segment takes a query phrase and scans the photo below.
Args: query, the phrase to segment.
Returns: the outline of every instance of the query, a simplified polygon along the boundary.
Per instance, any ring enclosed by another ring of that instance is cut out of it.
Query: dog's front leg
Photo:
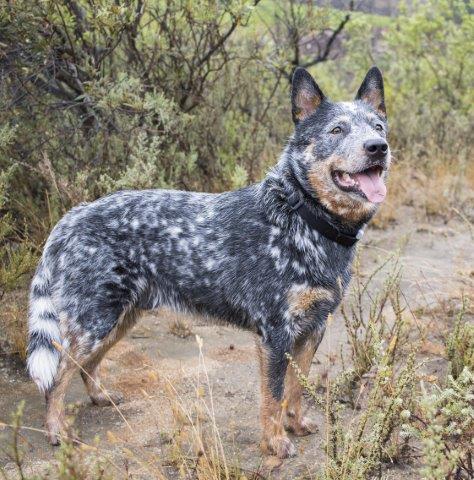
[[[316,423],[303,415],[301,404],[303,388],[297,374],[294,365],[289,365],[285,380],[285,398],[287,405],[287,424],[288,430],[298,436],[304,436],[316,432],[317,428]],[[324,334],[324,328],[320,327],[314,332],[308,336],[296,342],[291,353],[293,362],[298,366],[300,373],[307,377],[309,372],[312,360]]]
[[[260,364],[261,380],[261,409],[262,439],[261,447],[264,452],[269,454],[273,454],[281,458],[287,458],[296,454],[296,450],[293,444],[288,437],[284,428],[284,418],[286,414],[286,408],[283,401],[284,384],[287,367],[287,360],[285,356],[286,352],[291,351],[290,347],[282,344],[276,345],[270,343],[263,343],[260,339],[256,341]]]

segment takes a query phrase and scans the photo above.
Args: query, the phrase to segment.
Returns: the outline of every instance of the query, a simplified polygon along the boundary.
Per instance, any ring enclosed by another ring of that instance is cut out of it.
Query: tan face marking
[[[335,298],[333,292],[324,288],[321,287],[317,288],[291,289],[288,294],[288,298],[289,310],[292,315],[303,315],[314,306],[317,302],[324,301],[331,301]]]
[[[347,193],[340,190],[334,183],[331,172],[335,170],[340,170],[344,171],[352,169],[343,158],[333,155],[325,161],[314,161],[308,172],[308,181],[323,205],[331,212],[343,218],[353,222],[357,222],[362,220],[372,214],[376,208],[375,205],[361,198],[359,199]]]

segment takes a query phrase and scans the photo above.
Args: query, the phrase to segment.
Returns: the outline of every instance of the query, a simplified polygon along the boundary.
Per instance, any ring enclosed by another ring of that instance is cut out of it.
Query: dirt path
[[[100,408],[90,405],[79,377],[75,379],[67,398],[68,402],[75,405],[76,419],[75,424],[83,441],[91,445],[97,437],[102,452],[109,452],[120,465],[124,462],[123,447],[128,447],[137,456],[163,464],[170,478],[175,478],[176,472],[171,465],[174,458],[170,440],[178,435],[172,411],[176,406],[169,393],[174,389],[190,411],[196,403],[196,384],[198,376],[203,380],[203,371],[199,362],[199,349],[194,334],[180,339],[168,331],[172,316],[165,312],[146,315],[129,335],[111,351],[103,367],[105,384],[124,393],[125,401],[119,408],[129,427],[113,407]],[[391,252],[404,245],[401,260],[404,270],[402,289],[412,309],[434,307],[460,295],[461,291],[472,291],[474,256],[469,227],[461,222],[442,223],[437,221],[426,225],[415,222],[407,222],[382,231],[372,230],[367,233],[360,251],[363,272],[369,272]],[[269,460],[262,457],[258,449],[259,433],[258,409],[259,399],[259,378],[252,334],[227,327],[206,325],[200,319],[189,320],[192,332],[202,338],[205,364],[212,388],[216,421],[228,459],[252,470],[260,468]],[[20,400],[25,400],[23,424],[42,430],[44,403],[34,385],[28,380],[20,363],[0,356],[0,421],[8,423],[10,415]],[[272,478],[294,478],[323,464],[324,415],[311,412],[321,426],[319,434],[295,440],[300,455],[285,462],[273,472]],[[311,377],[333,375],[341,369],[339,351],[347,351],[345,332],[339,312],[329,328],[312,366]],[[26,451],[25,466],[32,471],[47,467],[54,453],[40,432],[23,432],[22,443]],[[385,478],[410,478],[410,470],[391,470]],[[0,428],[0,446],[4,449],[9,442],[10,430]],[[7,470],[13,470],[12,461],[0,450],[0,465],[5,465]],[[142,470],[141,478],[151,478]],[[432,366],[436,372],[437,365],[435,360]],[[208,405],[210,395],[205,393]]]

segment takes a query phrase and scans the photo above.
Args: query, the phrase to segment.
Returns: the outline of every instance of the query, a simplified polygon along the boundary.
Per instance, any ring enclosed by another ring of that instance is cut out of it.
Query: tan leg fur
[[[303,388],[298,379],[294,368],[290,363],[285,379],[285,398],[287,405],[287,426],[288,430],[297,436],[303,436],[308,435],[317,431],[317,425],[307,417],[303,416],[302,409],[302,398]],[[321,335],[314,335],[295,345],[292,356],[294,361],[298,366],[304,376],[308,375],[313,357],[320,342]]]
[[[261,410],[260,415],[262,427],[262,438],[261,447],[265,454],[273,454],[280,458],[287,458],[296,454],[296,450],[292,442],[288,437],[284,428],[285,402],[280,402],[274,399],[270,390],[268,374],[268,352],[257,339],[257,350],[260,364],[261,382]]]
[[[70,381],[77,368],[73,361],[66,356],[63,356],[60,362],[58,374],[54,385],[50,392],[46,395],[46,406],[47,410],[46,417],[46,427],[48,440],[53,445],[59,445],[61,438],[67,436],[67,430],[64,401],[65,395]]]

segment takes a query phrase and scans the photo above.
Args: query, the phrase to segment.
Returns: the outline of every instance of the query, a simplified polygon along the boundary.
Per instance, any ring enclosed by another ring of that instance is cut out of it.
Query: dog
[[[386,195],[386,182],[390,161],[382,74],[376,66],[368,71],[354,101],[336,103],[328,100],[307,70],[298,67],[292,76],[291,103],[295,129],[277,164],[261,182],[236,191],[217,194],[164,190],[122,191],[74,208],[65,215],[51,232],[31,285],[29,319],[28,371],[47,400],[46,427],[50,442],[55,446],[65,434],[64,396],[72,375],[80,368],[87,391],[94,404],[103,405],[122,400],[118,392],[105,394],[100,382],[98,367],[107,352],[135,323],[140,312],[164,306],[222,321],[255,332],[261,375],[261,399],[262,449],[283,459],[295,455],[295,448],[286,431],[299,436],[313,433],[317,426],[302,414],[302,388],[288,360],[290,354],[304,375],[308,373],[312,359],[324,334],[327,318],[338,306],[349,283],[356,244],[369,221]]]

